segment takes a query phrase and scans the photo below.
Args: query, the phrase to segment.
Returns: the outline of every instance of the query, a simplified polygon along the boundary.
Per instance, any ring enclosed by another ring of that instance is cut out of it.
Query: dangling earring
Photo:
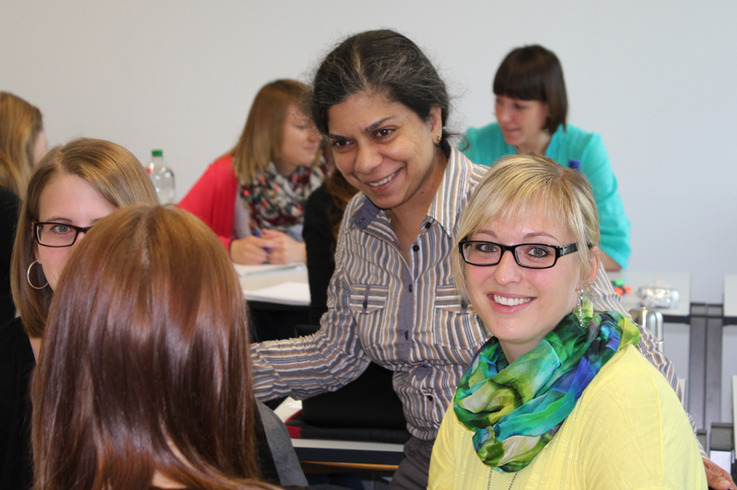
[[[584,294],[584,290],[583,288],[578,291],[578,300],[577,304],[579,321],[581,328],[584,328],[583,310]]]
[[[45,288],[48,284],[48,280],[44,285],[40,286],[37,286],[32,283],[30,275],[31,275],[31,271],[34,265],[38,264],[40,265],[38,261],[34,260],[28,267],[26,276],[29,286],[36,290],[40,290]]]

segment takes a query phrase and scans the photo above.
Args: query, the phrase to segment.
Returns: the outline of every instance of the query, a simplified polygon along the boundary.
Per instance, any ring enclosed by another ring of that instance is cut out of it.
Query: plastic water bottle
[[[163,150],[156,149],[152,151],[152,157],[147,169],[150,178],[154,186],[160,203],[165,204],[174,203],[176,198],[175,187],[175,179],[173,171],[166,164],[163,158]]]

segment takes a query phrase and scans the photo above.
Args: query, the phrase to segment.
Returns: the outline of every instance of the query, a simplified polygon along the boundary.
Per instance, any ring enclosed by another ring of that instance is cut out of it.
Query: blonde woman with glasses
[[[538,155],[519,155],[498,161],[474,192],[459,221],[459,243],[453,257],[455,278],[464,299],[468,300],[488,331],[486,340],[464,372],[441,425],[433,450],[429,479],[430,489],[459,489],[672,488],[707,489],[705,473],[698,446],[687,415],[667,380],[637,350],[641,332],[621,311],[596,311],[588,297],[601,260],[598,216],[592,190],[585,176]]]

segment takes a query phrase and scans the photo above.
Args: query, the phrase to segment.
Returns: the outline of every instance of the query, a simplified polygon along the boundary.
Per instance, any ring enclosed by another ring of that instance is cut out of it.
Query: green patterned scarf
[[[590,300],[585,300],[582,309],[583,323],[574,312],[568,315],[531,351],[521,356],[510,365],[507,361],[497,340],[492,337],[479,351],[463,376],[454,398],[454,410],[460,422],[474,432],[473,443],[479,457],[485,464],[507,472],[517,471],[527,466],[552,438],[575,406],[583,391],[603,365],[620,349],[639,342],[639,330],[629,319],[617,312],[602,312],[595,315]]]

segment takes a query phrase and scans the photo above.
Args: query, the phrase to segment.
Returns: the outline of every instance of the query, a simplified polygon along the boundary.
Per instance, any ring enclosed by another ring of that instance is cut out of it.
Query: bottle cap
[[[152,156],[155,157],[162,157],[163,155],[163,150],[159,149],[156,149],[152,150]]]

